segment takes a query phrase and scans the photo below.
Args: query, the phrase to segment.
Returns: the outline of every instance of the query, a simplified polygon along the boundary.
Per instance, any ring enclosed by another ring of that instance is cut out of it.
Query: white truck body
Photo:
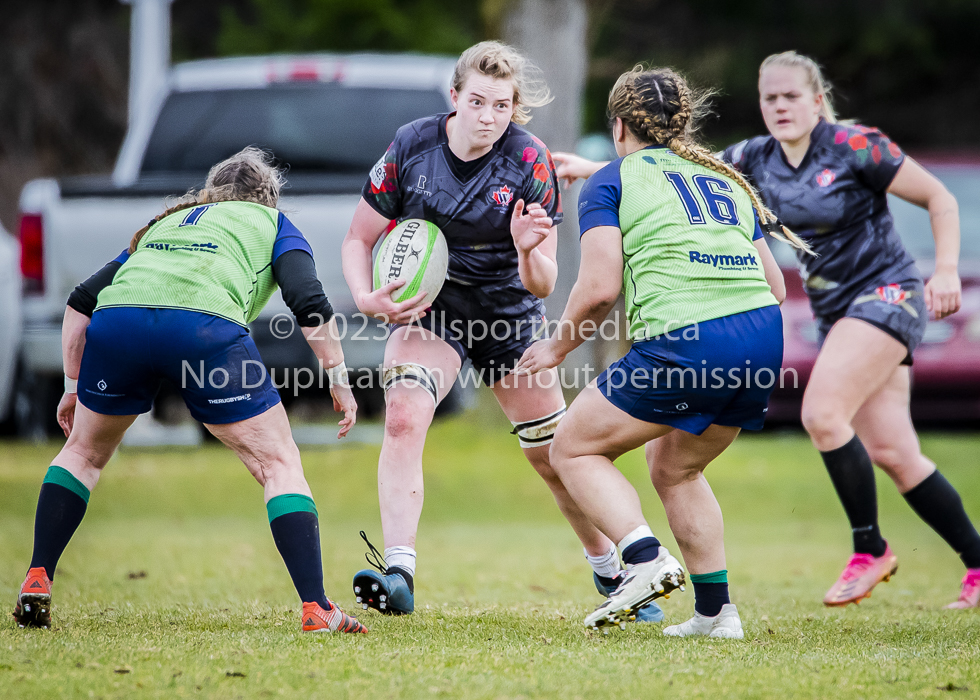
[[[356,309],[341,272],[340,249],[371,165],[382,155],[398,126],[415,118],[450,110],[449,91],[454,59],[427,56],[367,54],[340,55],[317,54],[204,60],[175,65],[148,108],[142,109],[125,138],[112,176],[33,180],[24,187],[20,200],[21,215],[41,225],[41,243],[28,252],[44,261],[40,279],[25,279],[22,367],[49,387],[46,400],[49,404],[62,375],[60,332],[66,301],[73,288],[126,248],[133,233],[164,208],[166,197],[183,194],[188,188],[202,185],[208,166],[194,161],[215,152],[208,165],[250,144],[269,148],[291,167],[280,207],[306,236],[314,251],[319,278],[335,310],[351,321]],[[267,365],[283,367],[311,366],[312,356],[298,331],[282,342],[269,335],[269,319],[286,309],[278,293],[251,329]],[[377,368],[383,358],[383,342],[361,339],[382,334],[367,328],[360,338],[343,340],[349,367]],[[348,109],[343,115],[324,116],[322,122],[302,106],[305,100],[323,110]],[[192,143],[182,150],[167,151],[173,143]],[[310,133],[329,133],[327,137],[311,138]],[[349,324],[356,330],[364,320]],[[234,142],[238,133],[246,142]]]

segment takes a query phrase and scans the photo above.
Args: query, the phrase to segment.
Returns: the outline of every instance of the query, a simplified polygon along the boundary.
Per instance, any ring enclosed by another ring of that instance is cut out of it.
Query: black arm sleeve
[[[273,264],[273,275],[280,288],[284,301],[296,318],[299,325],[305,327],[315,327],[325,323],[331,319],[334,313],[317,276],[313,258],[306,250],[294,249],[281,254]]]
[[[98,294],[105,288],[112,284],[114,277],[123,263],[113,260],[75,288],[68,298],[67,305],[82,314],[91,317],[96,307]]]

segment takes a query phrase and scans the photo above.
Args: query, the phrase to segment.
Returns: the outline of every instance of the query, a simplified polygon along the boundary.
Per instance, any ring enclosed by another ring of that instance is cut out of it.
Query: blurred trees
[[[505,37],[521,46],[542,66],[560,101],[551,106],[573,124],[582,118],[588,130],[605,131],[605,95],[618,74],[638,61],[674,66],[701,85],[719,88],[715,118],[707,123],[705,137],[717,146],[763,131],[756,95],[757,67],[767,54],[792,48],[818,59],[837,88],[838,112],[882,128],[907,149],[980,149],[977,115],[980,111],[980,0],[821,0],[481,0],[472,3],[453,0],[213,0],[208,2],[176,0],[172,6],[174,60],[249,53],[330,50],[420,51],[453,54],[484,38]],[[125,129],[129,8],[114,0],[38,0],[15,3],[0,3],[0,221],[12,232],[16,224],[16,202],[22,183],[31,177],[110,170]],[[571,14],[584,2],[588,10],[588,81],[584,108],[580,110],[561,92],[574,70],[584,70],[584,56],[568,39],[560,53],[536,56],[536,42],[548,34],[582,35]],[[524,23],[507,28],[507,16],[525,16]],[[547,129],[544,110],[532,130]],[[550,140],[565,148],[560,135]]]
[[[251,0],[247,3],[223,3],[220,12],[220,29],[213,44],[219,55],[262,54],[279,52],[340,51],[409,51],[427,53],[458,53],[478,40],[480,24],[479,4],[454,0],[373,0],[369,3],[346,0]]]
[[[110,170],[125,131],[128,82],[128,9],[116,0],[47,0],[43,2],[3,3],[0,10],[0,223],[12,233],[16,233],[16,208],[21,186],[29,179],[46,175]]]
[[[602,15],[593,22],[592,62],[585,115],[588,130],[605,130],[604,113],[607,92],[618,75],[638,61],[678,68],[700,85],[721,89],[714,105],[718,116],[707,124],[705,135],[717,147],[764,131],[757,100],[757,73],[760,62],[769,54],[792,49],[818,60],[835,89],[837,113],[880,127],[903,146],[912,149],[980,148],[980,132],[976,127],[980,101],[980,0],[863,0],[701,0],[684,2],[661,0],[618,0],[604,4]]]

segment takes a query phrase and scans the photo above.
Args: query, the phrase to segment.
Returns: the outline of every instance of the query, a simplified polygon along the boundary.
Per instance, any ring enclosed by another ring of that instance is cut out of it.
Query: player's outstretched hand
[[[924,292],[926,307],[931,313],[934,319],[941,319],[958,311],[961,307],[962,297],[961,282],[957,272],[944,270],[937,270],[925,286]]]
[[[366,315],[379,319],[386,323],[406,324],[415,318],[421,318],[430,304],[421,303],[425,296],[424,292],[402,302],[394,302],[391,297],[392,292],[407,284],[407,280],[400,279],[385,285],[377,290],[361,296],[357,303],[359,310]]]
[[[331,385],[330,393],[333,401],[333,406],[335,411],[344,413],[344,418],[338,423],[340,427],[338,434],[338,439],[345,437],[356,422],[356,417],[357,405],[349,386]]]
[[[57,422],[61,426],[66,437],[70,437],[73,426],[74,413],[77,401],[77,394],[65,392],[60,401],[57,410]]]
[[[528,253],[545,240],[550,233],[553,225],[553,221],[541,205],[537,203],[528,204],[525,212],[524,200],[520,199],[515,203],[511,223],[511,232],[515,245],[519,252]]]
[[[534,374],[555,367],[564,360],[565,356],[556,352],[550,340],[541,340],[532,344],[524,353],[517,365],[515,370],[517,374]]]
[[[556,164],[556,175],[564,184],[564,188],[568,189],[577,179],[586,179],[605,166],[608,162],[600,162],[592,161],[572,153],[556,152],[551,155]]]

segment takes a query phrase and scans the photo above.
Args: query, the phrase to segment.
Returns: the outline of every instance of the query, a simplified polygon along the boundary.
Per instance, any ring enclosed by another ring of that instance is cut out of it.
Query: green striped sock
[[[288,513],[299,512],[308,512],[318,516],[318,513],[313,499],[307,496],[299,494],[282,494],[269,500],[267,504],[267,511],[270,524],[277,518]]]
[[[728,583],[727,574],[727,569],[703,574],[690,574],[690,579],[692,583]]]
[[[71,491],[88,503],[90,496],[90,490],[86,486],[67,470],[62,467],[51,465],[48,470],[42,483],[50,483],[59,485]]]

